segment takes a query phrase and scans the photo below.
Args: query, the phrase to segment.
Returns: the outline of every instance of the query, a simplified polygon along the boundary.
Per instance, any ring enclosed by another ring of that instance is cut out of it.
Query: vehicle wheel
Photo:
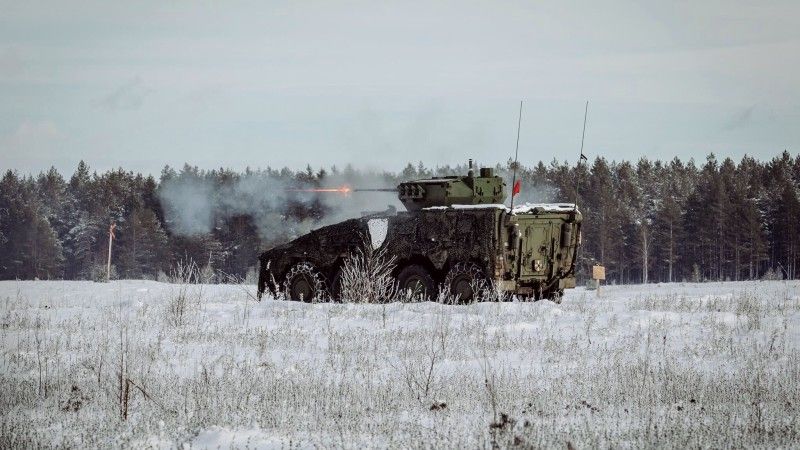
[[[430,273],[423,267],[419,265],[409,265],[401,270],[397,275],[399,289],[401,294],[408,294],[412,298],[421,298],[427,300],[431,300],[436,298],[436,284]]]
[[[289,271],[286,276],[284,284],[284,289],[288,299],[309,302],[327,298],[327,288],[324,276],[311,264],[306,262],[302,262],[293,266]]]
[[[453,295],[458,303],[468,303],[478,300],[487,284],[486,278],[482,270],[474,263],[461,262],[456,264],[451,268],[446,277],[444,283],[450,290],[450,294]]]

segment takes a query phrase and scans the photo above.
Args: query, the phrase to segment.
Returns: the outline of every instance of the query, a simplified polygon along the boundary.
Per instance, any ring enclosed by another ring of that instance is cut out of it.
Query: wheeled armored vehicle
[[[342,268],[349,255],[365,244],[394,258],[392,274],[400,291],[418,293],[426,299],[436,299],[440,289],[449,289],[449,294],[463,303],[481,298],[476,286],[485,286],[526,299],[559,299],[565,289],[575,287],[575,268],[577,252],[581,242],[581,215],[575,204],[524,204],[511,209],[505,205],[505,182],[490,168],[481,168],[477,177],[471,166],[467,175],[415,180],[401,183],[397,188],[398,196],[408,211],[374,213],[319,228],[292,241],[265,251],[260,257],[258,288],[259,299],[267,290],[274,294],[283,293],[291,300],[348,300],[339,298]]]

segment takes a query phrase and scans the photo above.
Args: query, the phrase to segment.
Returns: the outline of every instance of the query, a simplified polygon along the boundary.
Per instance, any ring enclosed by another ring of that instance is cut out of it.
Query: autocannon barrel
[[[396,188],[355,188],[351,190],[354,192],[395,192],[395,193],[399,190]]]

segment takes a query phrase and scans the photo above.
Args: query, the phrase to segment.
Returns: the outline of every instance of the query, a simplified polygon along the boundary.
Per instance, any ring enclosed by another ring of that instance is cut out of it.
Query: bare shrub
[[[119,278],[117,273],[116,266],[112,264],[110,270],[110,274],[108,273],[108,269],[106,264],[93,264],[89,270],[89,277],[92,281],[99,282],[105,282],[109,280],[116,280]]]
[[[233,274],[229,274],[221,270],[217,271],[216,279],[226,284],[231,284],[239,286],[240,290],[249,298],[257,302],[259,301],[256,295],[250,290],[257,281],[257,276],[250,273],[255,269],[251,268],[247,273],[245,277],[243,277]]]
[[[213,284],[219,281],[218,277],[210,263],[202,268],[200,272],[200,282],[204,284]]]
[[[736,304],[735,312],[738,315],[746,317],[748,330],[758,330],[761,326],[761,319],[763,314],[761,306],[753,294],[747,292],[743,292],[736,296],[735,300]]]
[[[190,258],[186,259],[182,259],[177,261],[170,271],[169,280],[171,283],[184,284],[189,284],[200,283],[202,279],[201,275],[201,271],[198,265]]]
[[[408,344],[401,352],[399,366],[394,368],[399,372],[411,398],[415,399],[421,404],[431,404],[437,384],[436,368],[444,353],[442,337],[432,332],[424,346],[424,353],[414,346]]]
[[[589,310],[584,316],[584,328],[588,343],[588,345],[592,345],[591,335],[592,329],[594,325],[597,320],[597,315],[598,313],[596,309]]]
[[[361,245],[345,259],[341,269],[340,282],[340,297],[349,301],[361,303],[370,303],[383,302],[393,299],[398,292],[397,285],[392,273],[396,265],[396,256],[388,255],[385,248],[373,249],[369,238],[363,237]]]
[[[457,296],[451,293],[450,285],[443,283],[439,287],[436,302],[443,304],[452,305],[457,304],[459,300]],[[423,301],[422,295],[413,296],[411,292],[404,292],[401,297],[401,301],[409,302],[418,301]]]
[[[480,351],[480,355],[476,355],[481,371],[483,378],[483,386],[485,390],[488,402],[492,412],[493,423],[497,423],[498,417],[498,399],[496,383],[496,376],[491,363],[492,359],[488,356],[486,331],[483,329],[478,345]]]
[[[199,285],[195,290],[190,289],[190,284],[197,283],[201,283],[203,279],[201,271],[197,265],[192,259],[186,260],[179,260],[172,269],[171,281],[179,285],[166,303],[166,320],[169,325],[180,327],[186,323],[191,306],[198,308],[202,305],[203,287]]]
[[[166,318],[168,323],[173,326],[181,326],[185,324],[188,313],[189,305],[188,287],[183,286],[178,289],[176,294],[170,298],[167,304],[167,313]]]
[[[502,289],[499,283],[492,279],[487,282],[482,280],[481,281],[473,280],[472,284],[473,292],[479,292],[479,296],[476,295],[476,299],[479,297],[480,301],[489,302],[506,302],[511,300],[511,293]]]
[[[428,301],[428,299],[425,292],[410,290],[412,289],[399,289],[398,287],[395,297],[396,300],[403,303],[415,303]],[[456,297],[449,294],[449,288],[448,293],[444,296],[441,291],[437,295],[437,299],[441,298],[445,301],[436,300],[447,304],[456,304]]]
[[[37,391],[42,397],[47,397],[48,393],[47,375],[48,359],[43,350],[42,323],[41,318],[37,317],[35,322],[34,333],[34,337],[36,345],[36,356],[38,376]]]
[[[784,278],[783,277],[780,271],[775,269],[771,267],[769,267],[766,272],[762,275],[761,279],[765,281],[772,281],[781,280]]]
[[[156,277],[156,281],[163,283],[169,283],[172,281],[171,280],[170,276],[166,274],[163,270],[159,270]]]

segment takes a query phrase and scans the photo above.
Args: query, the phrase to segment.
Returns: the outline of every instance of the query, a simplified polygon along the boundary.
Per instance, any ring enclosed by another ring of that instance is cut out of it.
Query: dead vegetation
[[[358,303],[377,303],[390,301],[395,298],[398,292],[396,282],[392,275],[396,265],[396,260],[395,256],[387,254],[385,248],[374,249],[369,238],[364,237],[361,245],[345,259],[341,268],[339,283],[339,298]]]
[[[800,424],[798,413],[800,297],[797,283],[725,284],[709,295],[708,285],[607,288],[600,300],[586,293],[569,294],[563,303],[481,303],[455,306],[433,303],[329,304],[265,301],[256,305],[236,286],[203,286],[203,307],[191,308],[179,327],[164,319],[172,294],[182,286],[148,282],[75,285],[64,283],[0,283],[0,391],[0,447],[113,447],[180,446],[244,447],[266,441],[289,447],[387,447],[407,445],[444,448],[769,447],[797,447]]]

